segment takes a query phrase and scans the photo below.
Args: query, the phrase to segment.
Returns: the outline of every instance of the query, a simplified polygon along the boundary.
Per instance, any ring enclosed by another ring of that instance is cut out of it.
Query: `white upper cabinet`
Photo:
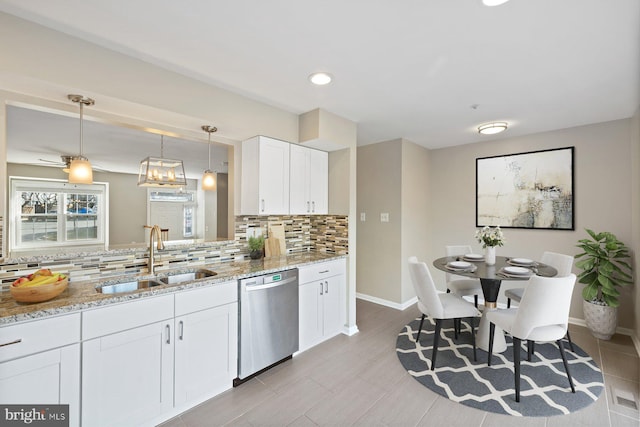
[[[291,144],[290,151],[290,214],[328,214],[328,153],[294,144]]]
[[[242,142],[241,198],[241,214],[246,215],[289,214],[289,166],[290,144],[286,142],[263,136],[258,136]]]

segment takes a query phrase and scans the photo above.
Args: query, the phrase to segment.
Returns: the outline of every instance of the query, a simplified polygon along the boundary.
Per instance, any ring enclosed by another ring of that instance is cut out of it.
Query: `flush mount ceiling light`
[[[79,104],[80,112],[80,151],[78,156],[71,156],[71,160],[69,166],[69,173],[68,182],[76,184],[92,184],[92,168],[90,163],[87,158],[83,156],[83,109],[85,105],[94,105],[95,101],[90,98],[85,98],[83,95],[69,94],[67,99]]]
[[[163,135],[161,135],[161,152],[159,158],[150,156],[142,160],[140,164],[138,186],[151,187],[182,187],[186,186],[186,179],[182,160],[164,158],[164,144]]]
[[[325,85],[331,82],[332,81],[332,77],[329,73],[323,72],[319,72],[312,74],[309,76],[309,80],[314,84],[319,85]]]
[[[202,179],[202,183],[201,188],[206,191],[216,191],[216,175],[211,169],[211,134],[217,131],[217,127],[206,125],[200,127],[206,132],[208,132],[208,168],[204,171]]]
[[[501,5],[505,3],[510,0],[482,0],[482,3],[486,6],[497,6]]]
[[[486,135],[491,135],[499,133],[505,131],[509,125],[505,122],[493,122],[487,123],[479,126],[477,131],[481,134]]]

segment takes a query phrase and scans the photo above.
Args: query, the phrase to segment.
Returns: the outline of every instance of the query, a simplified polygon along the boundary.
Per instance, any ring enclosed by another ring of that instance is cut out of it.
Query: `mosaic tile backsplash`
[[[202,243],[187,245],[172,246],[156,253],[155,258],[158,272],[188,265],[195,266],[235,260],[248,256],[247,237],[247,229],[251,227],[259,227],[266,236],[269,223],[283,223],[285,231],[287,253],[314,251],[343,255],[348,253],[348,216],[325,215],[311,216],[236,216],[235,221],[235,239],[231,241]],[[6,259],[0,263],[0,288],[4,291],[8,290],[8,286],[18,277],[29,274],[40,268],[47,268],[68,273],[71,281],[90,280],[100,280],[125,274],[147,273],[148,248],[138,248],[85,253],[59,254],[52,256],[25,257]]]

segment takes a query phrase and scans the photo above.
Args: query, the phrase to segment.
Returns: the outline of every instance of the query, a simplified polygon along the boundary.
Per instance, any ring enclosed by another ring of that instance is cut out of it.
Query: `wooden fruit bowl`
[[[10,286],[10,292],[14,299],[19,302],[26,302],[31,303],[48,301],[54,298],[63,292],[68,287],[68,278],[64,279],[53,283],[30,287],[20,287]]]

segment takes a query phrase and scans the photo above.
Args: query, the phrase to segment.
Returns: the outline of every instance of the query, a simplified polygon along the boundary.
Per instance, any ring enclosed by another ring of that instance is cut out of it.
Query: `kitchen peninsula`
[[[307,251],[259,260],[238,260],[195,265],[216,272],[215,276],[116,294],[97,293],[97,287],[119,280],[115,278],[98,281],[72,281],[63,293],[51,301],[34,304],[17,304],[6,291],[0,298],[0,344],[8,344],[0,347],[0,389],[11,390],[12,396],[23,399],[39,389],[38,401],[53,401],[70,404],[70,425],[154,425],[178,414],[230,388],[237,373],[238,279],[297,268],[308,276],[330,270],[341,277],[337,282],[344,284],[346,255]],[[337,316],[339,329],[330,331],[312,342],[307,338],[301,351],[342,331],[345,310],[343,286],[334,289],[338,297]],[[317,295],[300,300],[299,312],[310,313],[317,304]],[[156,277],[179,273],[194,267],[187,265],[159,272]],[[308,322],[300,328],[300,335],[313,336],[308,324],[315,326],[318,322]],[[134,377],[138,379],[122,390],[121,381]],[[133,277],[146,278],[150,275],[143,273]]]

